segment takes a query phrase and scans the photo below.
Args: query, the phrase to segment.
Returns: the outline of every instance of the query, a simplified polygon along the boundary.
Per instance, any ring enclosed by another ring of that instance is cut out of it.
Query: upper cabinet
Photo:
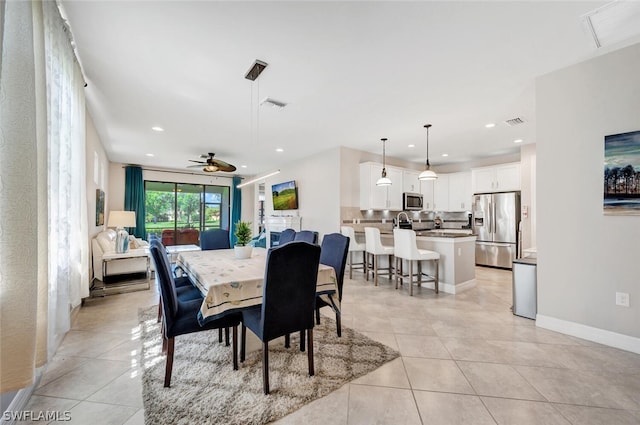
[[[420,192],[423,196],[423,211],[434,211],[434,180],[424,180],[420,182]]]
[[[509,163],[489,167],[475,168],[471,170],[472,182],[472,193],[487,193],[496,192],[515,191],[520,190],[520,163]]]
[[[381,177],[382,168],[381,164],[367,162],[360,164],[360,210],[391,210],[398,211],[402,210],[403,172],[401,169],[386,167],[387,177],[392,181],[392,185],[381,187],[376,185],[377,180]]]
[[[438,178],[434,182],[434,206],[431,210],[440,211],[449,211],[449,174],[438,174]]]
[[[449,206],[448,211],[471,211],[472,194],[473,196],[472,187],[472,180],[471,171],[464,172],[452,173],[448,175],[449,179]]]
[[[420,173],[415,171],[403,170],[403,192],[420,193],[420,181],[418,177]]]

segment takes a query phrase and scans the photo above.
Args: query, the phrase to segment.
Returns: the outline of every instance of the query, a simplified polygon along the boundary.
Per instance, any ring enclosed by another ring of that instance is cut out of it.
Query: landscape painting
[[[96,226],[103,225],[104,223],[104,199],[105,195],[104,191],[100,190],[101,189],[96,189]]]
[[[274,210],[289,210],[298,209],[297,188],[294,180],[288,182],[272,185],[272,197]]]
[[[605,136],[604,163],[604,195],[603,210],[605,215],[640,215],[640,131]]]

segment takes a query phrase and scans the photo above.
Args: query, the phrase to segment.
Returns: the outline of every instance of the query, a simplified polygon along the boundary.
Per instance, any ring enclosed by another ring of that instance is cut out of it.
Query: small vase
[[[250,245],[246,246],[236,246],[234,247],[235,257],[237,259],[247,259],[251,257],[253,247]]]

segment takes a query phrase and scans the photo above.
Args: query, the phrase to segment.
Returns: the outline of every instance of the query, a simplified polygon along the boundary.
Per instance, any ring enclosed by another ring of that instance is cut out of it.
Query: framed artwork
[[[640,215],[640,131],[605,136],[604,143],[604,184],[603,211],[605,215]]]
[[[101,189],[96,189],[96,226],[103,225],[104,223],[104,199],[105,195],[104,191],[100,190]]]

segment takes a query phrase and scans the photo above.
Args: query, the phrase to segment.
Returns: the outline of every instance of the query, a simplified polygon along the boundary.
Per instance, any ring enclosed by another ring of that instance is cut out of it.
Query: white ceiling
[[[320,151],[341,145],[381,154],[381,137],[387,137],[387,155],[421,163],[425,160],[426,133],[422,125],[430,122],[430,161],[432,165],[466,161],[518,151],[514,138],[535,144],[535,77],[600,54],[608,48],[598,49],[579,18],[606,2],[362,2],[343,2],[83,1],[61,1],[70,24],[88,85],[86,89],[87,104],[110,161],[182,169],[204,152],[216,152],[216,157],[236,165],[241,175],[259,174]],[[243,78],[256,58],[270,64],[255,83]],[[282,111],[258,105],[267,96],[288,103]],[[503,121],[522,116],[526,124],[510,128]],[[151,131],[153,125],[166,129],[163,133]],[[489,121],[497,124],[492,130],[484,127]]]

